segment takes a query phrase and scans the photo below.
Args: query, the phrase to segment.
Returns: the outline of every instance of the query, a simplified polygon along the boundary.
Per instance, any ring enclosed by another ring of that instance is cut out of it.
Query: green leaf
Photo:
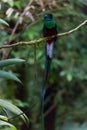
[[[8,121],[8,118],[6,116],[0,115],[0,120],[7,121]]]
[[[1,106],[9,110],[23,119],[25,123],[28,123],[29,121],[28,117],[22,112],[24,111],[22,111],[17,107],[11,103],[5,100],[1,99],[0,100],[0,106]]]
[[[20,83],[22,83],[12,72],[8,72],[0,70],[0,78],[2,78],[12,80],[16,81]]]
[[[12,129],[10,130],[17,130],[15,126],[9,123],[4,121],[0,121],[0,126],[8,126]]]
[[[71,81],[73,77],[72,74],[73,73],[67,73],[67,75],[66,76],[68,81]]]
[[[8,26],[10,25],[7,23],[7,22],[0,18],[0,24],[2,24]]]
[[[12,7],[14,5],[14,1],[12,0],[3,0],[3,2],[7,3]]]
[[[4,66],[16,64],[21,63],[26,61],[22,59],[20,59],[14,58],[16,59],[11,59],[1,60],[0,63],[0,67],[4,67]]]

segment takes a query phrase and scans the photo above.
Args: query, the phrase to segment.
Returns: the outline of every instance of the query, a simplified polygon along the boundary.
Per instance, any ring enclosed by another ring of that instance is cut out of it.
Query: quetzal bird
[[[50,69],[51,63],[53,56],[53,51],[54,45],[57,39],[56,35],[55,37],[47,40],[46,43],[46,66],[45,77],[44,84],[42,92],[42,118],[43,128],[44,126],[44,98],[46,91],[48,79],[48,77]],[[43,34],[43,36],[46,37],[50,37],[57,34],[58,32],[58,25],[56,21],[54,19],[52,15],[53,14],[45,14],[44,17]]]

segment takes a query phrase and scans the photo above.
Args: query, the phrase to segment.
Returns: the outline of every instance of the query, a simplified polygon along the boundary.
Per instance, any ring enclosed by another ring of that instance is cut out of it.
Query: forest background
[[[14,124],[18,130],[42,130],[41,117],[41,93],[43,85],[45,68],[45,42],[42,38],[43,38],[42,31],[44,20],[43,22],[43,17],[44,13],[52,13],[54,17],[58,23],[59,29],[59,33],[67,32],[77,27],[87,19],[87,1],[85,0],[24,0],[0,0],[0,18],[7,22],[10,25],[8,26],[0,24],[0,60],[13,59],[11,60],[20,59],[18,61],[23,63],[4,66],[0,66],[2,70],[8,72],[8,76],[4,75],[0,72],[0,99],[3,99],[12,103],[18,107],[27,115],[29,119],[28,128],[20,118],[19,119],[20,115],[15,118],[14,114],[10,113],[8,110],[8,118],[13,117],[10,123]],[[50,87],[46,98],[49,99],[47,103],[49,108],[45,114],[45,118],[47,119],[46,130],[87,130],[87,22],[83,26],[71,33],[67,35],[59,37],[55,45],[54,52],[54,57],[52,63],[50,75],[49,82]],[[8,46],[15,44],[15,43],[19,43],[19,45],[8,48],[3,48],[3,45]],[[1,125],[0,130],[10,130],[11,128],[3,126],[3,128]],[[26,41],[28,44],[30,41],[34,41],[34,44],[26,45]],[[38,43],[34,40],[42,40]],[[0,114],[4,113],[0,108]]]

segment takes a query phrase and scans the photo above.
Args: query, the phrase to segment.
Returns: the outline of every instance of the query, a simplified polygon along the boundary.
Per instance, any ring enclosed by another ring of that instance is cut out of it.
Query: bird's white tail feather
[[[53,47],[54,43],[53,42],[49,44],[47,42],[46,48],[47,56],[50,58],[54,57],[53,56]]]

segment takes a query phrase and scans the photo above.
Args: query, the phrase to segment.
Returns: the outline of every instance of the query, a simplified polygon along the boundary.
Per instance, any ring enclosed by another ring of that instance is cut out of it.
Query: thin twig
[[[34,46],[34,65],[35,71],[34,69],[35,80],[35,84],[37,80],[37,65],[36,52],[36,43]]]
[[[6,45],[0,46],[0,49],[5,48],[9,48],[21,45],[21,46],[26,45],[33,45],[39,43],[41,43],[47,40],[48,39],[50,39],[56,36],[58,37],[68,35],[76,31],[81,28],[81,27],[87,23],[87,20],[85,20],[85,21],[80,24],[80,25],[73,29],[67,32],[56,34],[58,35],[54,35],[50,37],[40,38],[40,39],[27,42],[24,41],[18,42],[14,44],[10,45]]]

